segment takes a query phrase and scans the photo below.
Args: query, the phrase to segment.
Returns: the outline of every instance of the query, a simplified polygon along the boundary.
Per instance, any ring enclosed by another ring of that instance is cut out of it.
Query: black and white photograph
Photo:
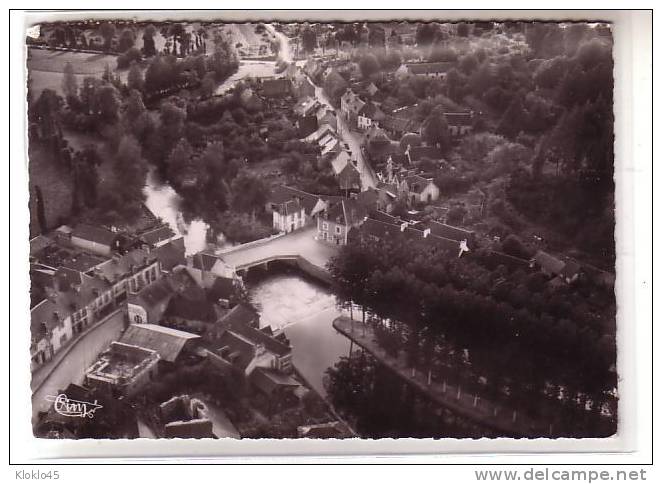
[[[29,324],[14,320],[12,331],[29,331],[31,428],[37,439],[609,439],[619,434],[620,347],[617,343],[614,64],[614,28],[599,15],[572,21],[481,19],[434,20],[282,21],[263,16],[251,22],[232,22],[220,12],[135,17],[119,11],[87,16],[53,12],[25,29],[26,145],[29,198]]]

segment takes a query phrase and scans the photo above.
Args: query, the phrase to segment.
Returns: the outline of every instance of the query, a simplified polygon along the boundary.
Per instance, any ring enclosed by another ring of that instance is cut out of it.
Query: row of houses
[[[398,107],[391,104],[389,99],[384,97],[372,81],[365,87],[358,89],[354,86],[347,89],[340,98],[340,111],[343,118],[347,120],[350,126],[364,132],[374,126],[380,127],[391,136],[398,138],[409,132],[421,134],[422,124],[417,118],[417,105]],[[464,136],[473,130],[473,111],[444,113],[449,129],[449,134],[454,137]]]
[[[31,318],[31,369],[35,370],[47,362],[71,340],[91,326],[125,304],[129,294],[160,279],[177,265],[183,263],[185,250],[183,240],[144,207],[144,212],[133,227],[111,228],[82,223],[73,227],[63,226],[46,235],[40,235],[30,240]]]
[[[297,388],[301,384],[292,379],[291,346],[284,334],[269,327],[260,328],[260,315],[246,302],[234,299],[241,284],[217,274],[215,270],[220,260],[211,254],[196,254],[186,265],[178,267],[174,274],[148,285],[129,299],[129,316],[132,322],[120,339],[112,344],[86,372],[86,385],[118,398],[134,395],[165,371],[170,371],[192,359],[196,361],[206,358],[210,363],[224,371],[243,377],[245,382],[270,395],[277,391]],[[198,307],[207,305],[207,311]]]

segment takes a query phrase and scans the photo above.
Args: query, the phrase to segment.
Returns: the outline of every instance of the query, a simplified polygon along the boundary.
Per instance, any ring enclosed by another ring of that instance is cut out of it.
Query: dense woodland
[[[458,259],[424,246],[412,244],[402,236],[378,243],[369,238],[357,237],[329,264],[338,296],[342,301],[351,301],[363,307],[363,324],[372,324],[382,347],[395,356],[404,352],[410,365],[426,372],[453,367],[461,382],[497,400],[503,400],[534,415],[541,413],[568,417],[578,434],[590,434],[605,425],[610,427],[600,415],[607,404],[615,413],[616,355],[613,295],[607,290],[592,286],[553,288],[539,272],[510,271],[503,265],[494,267],[484,252]]]

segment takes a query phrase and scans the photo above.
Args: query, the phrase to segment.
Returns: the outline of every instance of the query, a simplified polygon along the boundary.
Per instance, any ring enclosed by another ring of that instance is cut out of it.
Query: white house
[[[298,199],[295,198],[280,204],[273,210],[273,228],[279,231],[288,233],[304,227],[306,223],[305,209]]]
[[[440,194],[440,190],[431,178],[425,178],[419,175],[412,175],[406,177],[400,184],[399,190],[401,194],[405,196],[408,202],[412,204],[417,203],[429,203],[438,199]]]

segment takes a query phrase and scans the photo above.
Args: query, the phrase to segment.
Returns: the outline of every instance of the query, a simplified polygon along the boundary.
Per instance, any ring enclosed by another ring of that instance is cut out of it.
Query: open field
[[[116,70],[117,56],[113,55],[57,51],[37,49],[28,49],[27,66],[31,83],[31,92],[33,99],[38,98],[42,90],[48,88],[62,95],[62,81],[64,68],[70,61],[79,86],[83,83],[84,78],[91,76],[100,78],[108,64],[112,70]],[[126,71],[120,73],[121,78],[126,76]]]

